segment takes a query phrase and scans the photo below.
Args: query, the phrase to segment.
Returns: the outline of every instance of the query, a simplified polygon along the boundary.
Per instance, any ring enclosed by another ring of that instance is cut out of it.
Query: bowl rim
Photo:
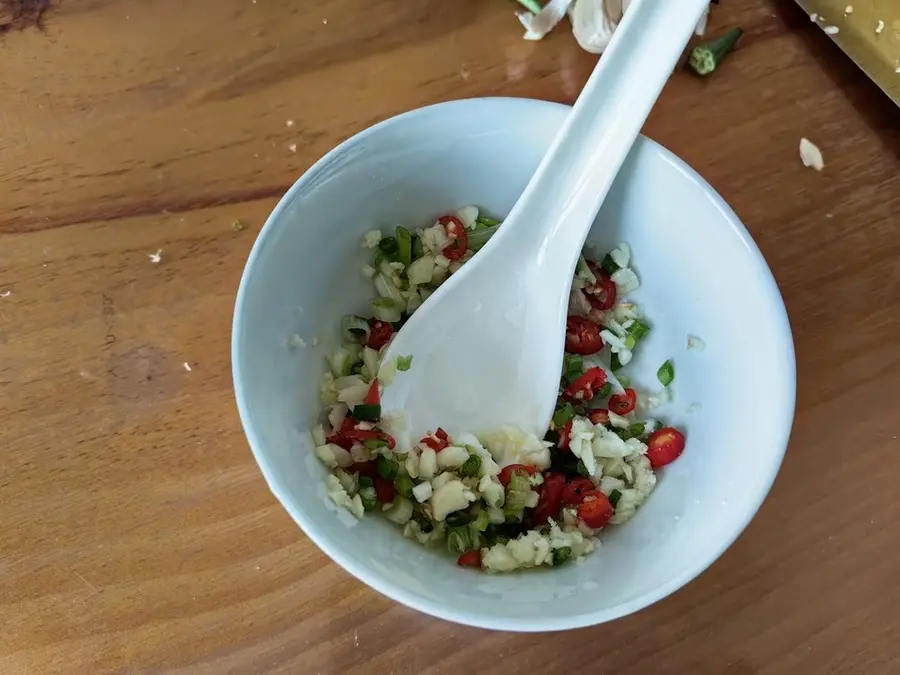
[[[334,562],[361,582],[402,605],[440,619],[479,628],[519,632],[559,631],[586,627],[614,620],[641,610],[665,598],[698,577],[728,549],[746,529],[769,493],[783,461],[790,437],[796,405],[796,365],[793,338],[786,307],[771,270],[746,228],[725,200],[694,170],[664,146],[642,135],[638,142],[647,144],[671,166],[702,189],[757,263],[759,280],[773,305],[772,329],[781,335],[782,352],[772,356],[781,362],[784,377],[783,400],[771,409],[779,412],[776,428],[780,428],[779,451],[756,498],[749,501],[734,519],[731,531],[710,554],[699,559],[666,583],[627,602],[602,610],[554,619],[521,619],[513,616],[496,617],[454,610],[402,588],[386,577],[371,571],[351,557],[342,555],[330,543],[331,535],[291,504],[291,500],[283,494],[274,467],[269,463],[249,413],[244,386],[240,376],[242,357],[242,318],[248,283],[266,240],[278,226],[284,212],[308,183],[337,157],[372,135],[413,118],[471,106],[514,107],[503,115],[537,114],[549,111],[557,113],[571,111],[570,105],[533,99],[509,97],[482,97],[449,101],[421,107],[390,117],[347,138],[323,156],[302,174],[284,194],[264,223],[247,259],[238,288],[233,315],[231,351],[233,385],[240,421],[252,453],[271,492],[309,539]]]

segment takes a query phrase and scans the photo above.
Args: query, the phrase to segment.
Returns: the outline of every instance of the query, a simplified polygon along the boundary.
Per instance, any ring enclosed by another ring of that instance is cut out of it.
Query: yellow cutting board
[[[832,39],[900,106],[900,25],[900,0],[798,0],[799,4],[812,16],[816,16],[816,23],[822,28],[835,27],[837,32],[829,28]],[[880,22],[884,23],[879,33]]]

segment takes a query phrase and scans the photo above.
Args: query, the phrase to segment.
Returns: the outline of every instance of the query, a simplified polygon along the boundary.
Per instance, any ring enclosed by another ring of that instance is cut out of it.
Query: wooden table
[[[645,130],[706,176],[744,220],[774,270],[794,325],[799,371],[798,412],[791,445],[774,490],[745,534],[709,571],[682,591],[635,616],[591,629],[541,636],[492,633],[439,622],[397,605],[356,582],[309,543],[267,490],[241,432],[232,396],[228,349],[232,304],[243,262],[269,210],[297,176],[336,142],[389,115],[435,101],[488,94],[573,101],[594,63],[563,28],[541,43],[527,43],[504,0],[329,0],[67,1],[45,14],[45,30],[10,31],[0,37],[0,450],[0,669],[1,673],[452,673],[900,673],[900,560],[897,553],[900,369],[900,114],[790,1],[723,0],[710,30],[742,24],[748,35],[721,73],[704,81],[676,72]],[[827,166],[821,174],[801,167],[797,147],[802,135],[821,145]]]

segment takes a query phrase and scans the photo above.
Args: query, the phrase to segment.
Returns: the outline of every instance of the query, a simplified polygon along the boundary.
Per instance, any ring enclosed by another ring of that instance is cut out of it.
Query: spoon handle
[[[510,231],[500,230],[506,240],[505,245],[518,249],[515,254],[537,261],[544,271],[559,278],[570,277],[588,232],[605,197],[707,5],[709,0],[634,0],[585,86],[565,124],[507,219],[516,223]]]

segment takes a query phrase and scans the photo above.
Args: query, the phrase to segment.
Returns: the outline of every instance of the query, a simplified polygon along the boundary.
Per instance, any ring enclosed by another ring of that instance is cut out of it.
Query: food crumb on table
[[[804,137],[800,141],[799,149],[800,155],[803,165],[816,171],[822,171],[824,167],[824,160],[820,149],[813,143]]]
[[[192,372],[192,368],[188,362],[184,362],[183,365],[184,370],[188,372]]]
[[[156,253],[147,254],[149,259],[151,263],[156,264],[161,262],[162,254],[162,249],[157,249]]]

